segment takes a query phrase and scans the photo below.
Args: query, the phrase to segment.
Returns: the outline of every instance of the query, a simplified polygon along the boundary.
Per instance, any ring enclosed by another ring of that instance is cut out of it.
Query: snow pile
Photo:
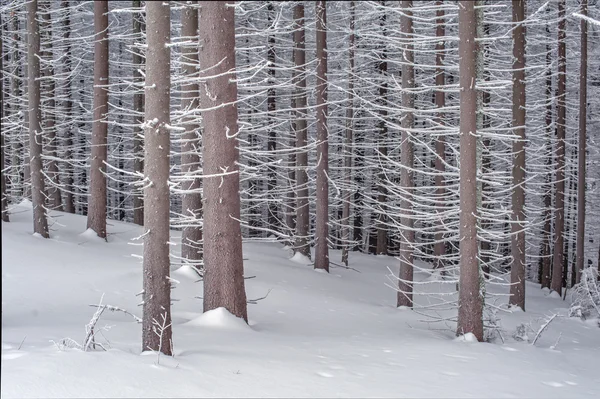
[[[244,320],[233,315],[226,309],[221,307],[204,313],[200,316],[186,323],[187,326],[192,326],[230,330],[251,330]]]

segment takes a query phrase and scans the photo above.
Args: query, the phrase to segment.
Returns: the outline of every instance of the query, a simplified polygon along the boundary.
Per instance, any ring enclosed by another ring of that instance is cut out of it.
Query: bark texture
[[[481,278],[478,257],[477,219],[478,215],[477,202],[476,162],[477,158],[477,140],[476,133],[477,119],[476,115],[477,107],[477,93],[475,85],[477,49],[476,39],[477,21],[474,1],[459,1],[459,46],[460,104],[460,252],[459,310],[458,314],[457,335],[471,333],[481,342],[483,338],[483,324],[482,320],[483,300],[481,289]]]
[[[445,94],[442,88],[445,84],[445,72],[444,68],[445,50],[445,42],[443,39],[445,35],[445,21],[444,17],[445,13],[443,9],[436,10],[436,37],[439,38],[436,44],[436,67],[435,84],[437,89],[435,92],[435,106],[440,109],[437,115],[436,122],[442,127],[445,123],[444,113],[441,111],[445,106]],[[436,155],[435,166],[437,173],[435,177],[436,192],[435,194],[438,201],[436,205],[436,211],[440,213],[443,209],[446,192],[444,175],[445,171],[445,137],[441,134],[436,141]],[[434,268],[443,270],[444,266],[445,245],[443,232],[444,228],[444,221],[442,215],[436,221],[436,228],[434,250],[434,255],[435,259]],[[441,6],[445,2],[442,0],[437,0],[436,5]]]
[[[524,206],[525,198],[524,186],[525,182],[525,119],[526,115],[525,74],[525,28],[523,24],[525,17],[525,0],[512,0],[512,20],[515,25],[513,29],[513,75],[512,100],[512,125],[514,134],[519,138],[513,141],[512,151],[513,155],[512,176],[512,183],[513,187],[512,196],[511,251],[512,258],[510,296],[509,304],[518,306],[525,311],[525,228],[524,224],[525,218]]]
[[[412,41],[413,37],[412,1],[402,1],[401,30],[405,48],[403,57],[405,61],[402,65],[402,106],[405,111],[401,123],[401,162],[402,166],[400,180],[406,194],[401,198],[400,207],[402,209],[400,239],[400,262],[399,283],[397,299],[397,306],[413,307],[413,264],[414,258],[413,249],[415,237],[414,226],[414,221],[412,213],[412,196],[414,185],[414,175],[412,171],[414,160],[414,152],[411,137],[414,126],[414,95],[411,91],[414,87],[414,54]]]
[[[38,12],[38,4],[37,0],[32,0],[27,3],[27,15],[28,49],[27,59],[28,65],[28,93],[29,119],[30,163],[31,191],[33,211],[33,222],[34,232],[45,238],[49,238],[48,226],[46,214],[45,201],[45,183],[42,171],[43,166],[42,159],[42,150],[43,132],[41,126],[40,91],[40,64],[39,60],[40,54],[40,35],[37,16]]]
[[[247,321],[246,295],[244,286],[241,231],[240,222],[239,169],[237,164],[239,157],[237,134],[238,133],[237,88],[234,72],[235,66],[235,44],[234,9],[224,1],[201,1],[199,28],[201,44],[200,57],[201,70],[211,68],[205,75],[221,75],[206,80],[200,89],[200,104],[202,109],[211,109],[202,112],[204,123],[203,148],[203,170],[205,175],[228,174],[223,176],[204,178],[204,296],[204,312],[220,307],[225,307],[230,313]]]
[[[94,1],[94,22],[95,34],[94,57],[94,89],[91,158],[88,214],[87,223],[87,228],[93,230],[101,238],[106,238],[107,196],[107,186],[105,173],[106,169],[105,163],[107,159],[107,139],[108,127],[107,123],[108,105],[109,59],[108,24],[108,1],[104,0]]]
[[[317,123],[316,127],[317,141],[316,212],[316,234],[315,263],[314,268],[329,271],[329,256],[328,245],[329,231],[328,227],[329,217],[329,199],[328,164],[329,152],[327,118],[327,35],[326,4],[324,0],[317,0],[316,5],[316,56],[318,61],[317,68],[316,98],[317,110]]]
[[[143,135],[142,126],[144,114],[144,92],[138,89],[133,96],[133,103],[134,119],[133,136],[134,173],[139,174],[144,174],[143,145]],[[133,52],[132,58],[133,64],[133,77],[135,85],[144,85],[144,79],[140,71],[143,66],[143,59],[140,48],[136,48]],[[133,222],[139,225],[143,225],[144,215],[143,195],[137,192],[133,196],[134,218]],[[133,32],[136,38],[139,38],[144,28],[144,24],[141,13],[133,13]],[[132,6],[137,9],[141,7],[141,0],[133,0]]]
[[[5,153],[4,132],[2,128],[2,120],[4,116],[4,110],[5,106],[4,101],[4,89],[3,85],[4,81],[3,76],[0,79],[0,172],[0,197],[1,207],[0,209],[2,221],[9,222],[8,205],[5,174]],[[3,51],[2,40],[0,40],[0,73],[3,73]],[[1,21],[0,26],[2,26]]]
[[[159,351],[167,355],[172,355],[171,304],[171,283],[169,279],[170,269],[169,247],[170,227],[169,189],[168,184],[169,173],[170,133],[168,126],[170,122],[170,48],[166,46],[170,41],[170,7],[168,2],[146,2],[146,18],[148,25],[147,41],[146,98],[145,123],[145,157],[146,162],[145,177],[148,181],[144,191],[144,201],[146,208],[144,215],[143,283],[144,288],[143,317],[142,329],[143,351],[150,350]],[[160,337],[157,323],[166,327]]]

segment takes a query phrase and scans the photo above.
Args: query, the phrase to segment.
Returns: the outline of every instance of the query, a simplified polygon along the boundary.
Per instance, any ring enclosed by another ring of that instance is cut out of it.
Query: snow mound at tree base
[[[241,331],[252,331],[251,327],[241,318],[236,317],[223,307],[219,307],[219,308],[208,311],[204,313],[200,316],[184,324],[190,326],[204,327],[208,328]]]

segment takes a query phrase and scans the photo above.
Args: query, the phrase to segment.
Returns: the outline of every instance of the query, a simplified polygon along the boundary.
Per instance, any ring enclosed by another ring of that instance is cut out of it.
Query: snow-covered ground
[[[108,352],[59,348],[55,343],[67,337],[82,343],[86,325],[96,310],[88,305],[98,303],[104,293],[103,303],[122,307],[140,316],[141,264],[141,247],[130,243],[141,234],[140,226],[110,221],[108,243],[84,233],[86,221],[84,217],[53,212],[52,239],[46,240],[32,235],[31,208],[25,203],[14,208],[10,223],[2,223],[2,345],[1,392],[3,398],[44,397],[495,397],[565,397],[600,398],[600,330],[594,322],[565,317],[554,320],[535,346],[511,338],[517,325],[530,322],[538,328],[543,317],[555,313],[566,315],[568,304],[560,299],[546,297],[536,284],[528,284],[527,311],[501,315],[505,343],[471,343],[457,340],[447,325],[427,324],[413,311],[395,309],[396,293],[385,286],[389,267],[396,272],[398,263],[394,258],[351,253],[350,266],[361,272],[333,267],[330,274],[317,273],[277,243],[244,243],[245,275],[257,277],[245,281],[249,299],[262,297],[271,289],[267,298],[249,307],[249,327],[220,308],[202,316],[201,286],[191,269],[174,270],[171,277],[179,282],[173,293],[173,332],[175,356],[171,359],[141,352],[141,326],[126,314],[105,312],[97,325],[110,327],[98,340],[111,343]],[[179,233],[173,232],[172,242],[178,242]],[[339,260],[339,251],[332,251],[331,257]]]

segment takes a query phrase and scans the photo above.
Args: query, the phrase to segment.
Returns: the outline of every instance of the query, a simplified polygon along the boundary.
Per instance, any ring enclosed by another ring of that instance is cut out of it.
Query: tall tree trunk
[[[378,151],[384,159],[388,154],[387,142],[388,140],[388,127],[387,122],[388,116],[387,105],[388,107],[387,96],[387,72],[388,68],[386,47],[388,43],[384,43],[378,64],[378,72],[381,80],[379,83],[379,101],[382,106],[379,111],[380,120],[378,124],[379,142]],[[388,255],[388,236],[386,223],[387,219],[387,209],[385,204],[387,199],[387,191],[385,182],[384,165],[380,163],[381,172],[377,175],[377,202],[380,207],[379,213],[377,214],[376,229],[376,244],[375,253],[378,255]],[[382,29],[382,35],[386,37],[386,16],[385,10],[380,19],[380,25]],[[385,7],[385,1],[381,0],[380,4]]]
[[[41,5],[42,12],[41,13],[42,18],[40,28],[45,35],[46,47],[42,53],[48,64],[42,71],[42,75],[47,81],[47,90],[45,104],[44,132],[47,140],[47,153],[50,158],[47,164],[47,173],[50,180],[50,185],[48,188],[48,206],[52,209],[62,211],[62,200],[61,195],[57,160],[56,116],[56,98],[54,74],[52,36],[50,9],[50,2],[44,1]]]
[[[23,196],[23,188],[24,183],[22,169],[25,162],[22,157],[23,149],[23,145],[21,141],[21,130],[23,127],[14,133],[15,136],[12,141],[11,146],[12,157],[11,162],[11,166],[14,170],[11,182],[11,190],[13,198],[18,198]],[[11,59],[15,69],[10,79],[11,85],[11,92],[16,99],[20,99],[24,96],[20,87],[20,81],[19,77],[22,71],[19,59],[19,43],[20,39],[19,32],[19,18],[15,13],[12,17],[12,25],[14,49]],[[22,103],[22,100],[15,100],[17,110]],[[22,121],[20,114],[18,122]]]
[[[436,10],[436,36],[438,40],[436,44],[436,65],[435,84],[437,89],[435,92],[435,105],[439,110],[436,117],[436,123],[441,126],[445,125],[444,114],[442,110],[445,106],[445,94],[442,88],[445,84],[445,73],[444,69],[445,49],[445,21],[444,17],[445,13],[443,9]],[[436,141],[436,155],[435,166],[437,173],[435,176],[436,196],[437,200],[436,211],[440,212],[444,206],[444,198],[446,194],[444,174],[445,174],[445,137],[441,134]],[[436,219],[436,224],[434,240],[434,268],[443,270],[444,266],[445,244],[443,232],[444,228],[444,221],[441,216]],[[437,0],[436,5],[441,6],[444,4],[444,0]]]
[[[402,106],[404,114],[401,124],[401,185],[406,192],[399,203],[402,210],[400,234],[400,262],[399,283],[397,299],[397,306],[413,307],[413,266],[414,258],[413,249],[415,237],[412,207],[412,198],[414,183],[414,174],[412,170],[414,162],[414,152],[411,140],[414,126],[414,116],[413,112],[414,106],[414,63],[412,7],[412,1],[402,0],[401,30],[405,48],[403,57],[405,61],[402,65]]]
[[[551,196],[552,192],[551,175],[548,174],[544,188],[544,225],[542,235],[541,264],[540,277],[541,288],[550,288],[551,278],[551,246],[552,200]],[[549,168],[552,163],[552,85],[551,56],[550,46],[548,42],[546,44],[546,74],[545,87],[546,101],[545,120],[547,144],[549,147],[546,164]],[[546,25],[546,34],[549,40],[550,33],[548,25]]]
[[[314,268],[329,271],[328,229],[329,213],[328,155],[329,151],[327,117],[327,35],[326,4],[324,0],[315,1],[316,9],[316,43],[317,71],[316,93],[317,115],[316,131],[317,139],[316,196],[316,236],[315,261]]]
[[[197,221],[202,217],[202,199],[200,191],[202,181],[198,175],[200,168],[200,161],[199,152],[201,148],[200,137],[200,126],[195,122],[197,117],[191,116],[183,118],[183,125],[186,130],[182,137],[181,169],[184,175],[191,174],[192,176],[186,178],[182,185],[184,192],[182,200],[182,214],[186,217],[192,217],[194,221],[186,222],[182,232],[182,244],[181,255],[184,261],[195,263],[202,259],[201,245],[202,235],[202,230]],[[197,40],[198,24],[198,16],[197,1],[188,2],[182,13],[181,19],[182,29],[182,36],[193,43],[182,48],[182,63],[183,75],[191,79],[197,75],[198,61],[198,44]],[[198,108],[198,84],[192,81],[181,85],[182,94],[181,107],[184,112]]]
[[[564,201],[565,181],[565,160],[566,106],[565,102],[566,90],[566,9],[565,0],[559,0],[558,7],[559,12],[558,33],[558,65],[557,110],[557,139],[558,141],[556,154],[557,158],[556,163],[555,204],[555,224],[554,231],[556,236],[554,241],[553,262],[551,289],[557,292],[559,295],[562,294],[562,284],[563,278],[562,274],[564,249],[564,221],[565,206]]]
[[[355,28],[355,1],[350,0],[350,25],[349,48],[348,92],[348,96],[346,109],[345,134],[344,148],[343,152],[344,158],[344,181],[345,187],[343,196],[342,225],[342,262],[348,267],[348,262],[350,234],[350,210],[352,195],[350,188],[352,184],[353,136],[354,102],[354,56],[355,36],[354,32]]]
[[[298,3],[294,8],[294,60],[296,72],[296,79],[295,83],[296,89],[295,97],[296,113],[296,146],[298,150],[296,154],[296,196],[297,200],[296,213],[296,237],[295,250],[301,254],[309,258],[311,257],[309,239],[309,225],[310,221],[308,191],[308,177],[307,173],[308,163],[308,154],[306,149],[307,143],[307,114],[306,80],[305,67],[306,60],[305,47],[305,36],[304,3]]]
[[[292,151],[288,157],[288,173],[289,189],[286,195],[285,201],[286,211],[286,225],[288,229],[289,239],[287,244],[291,248],[294,244],[294,233],[296,229],[296,203],[295,198],[296,176],[296,172],[295,168],[296,164],[296,154]],[[296,144],[296,97],[293,91],[290,101],[290,121],[291,135],[289,141],[289,147],[294,148]],[[292,68],[292,82],[296,82],[296,70]],[[292,64],[295,64],[294,57],[294,51],[292,51]]]
[[[4,104],[4,89],[3,82],[4,84],[3,55],[3,33],[0,37],[0,74],[3,74],[0,78],[0,172],[0,183],[1,209],[0,207],[2,221],[9,222],[8,206],[8,202],[6,186],[5,169],[5,150],[4,131],[2,127],[2,120],[4,117],[5,102]],[[0,19],[0,26],[2,25]]]
[[[94,1],[94,20],[95,36],[94,59],[94,91],[91,158],[89,199],[87,224],[87,228],[92,230],[101,238],[106,238],[107,196],[107,187],[105,174],[107,157],[107,139],[108,127],[107,123],[108,105],[109,59],[108,20],[108,1],[104,0]]]
[[[170,268],[169,249],[170,224],[169,217],[169,191],[168,182],[170,167],[169,157],[170,149],[170,132],[168,128],[170,121],[170,49],[167,45],[170,41],[170,3],[148,1],[146,7],[148,25],[147,42],[146,96],[145,125],[145,158],[146,162],[145,177],[149,183],[145,185],[144,195],[146,210],[144,217],[144,230],[143,277],[144,293],[142,330],[143,350],[159,351],[167,355],[172,355],[171,304],[170,292],[171,284],[169,277]],[[158,323],[166,327],[160,336],[155,332]]]
[[[145,82],[140,70],[143,66],[143,60],[140,48],[134,48],[132,57],[133,65],[133,78],[136,85],[136,91],[133,96],[134,125],[133,130],[133,145],[134,167],[134,173],[140,175],[144,173],[143,146],[143,136],[142,127],[144,112],[144,90],[139,87]],[[133,196],[133,222],[139,225],[143,225],[144,217],[144,205],[142,195],[136,190]],[[133,29],[134,37],[139,40],[144,29],[144,24],[141,11],[133,14]],[[141,6],[141,0],[133,0],[132,8],[139,9]]]
[[[483,341],[483,299],[481,291],[481,280],[478,256],[477,220],[478,215],[477,202],[476,162],[477,158],[476,115],[477,109],[477,91],[475,86],[477,49],[476,34],[478,22],[476,16],[475,3],[471,1],[459,1],[459,54],[460,92],[460,241],[460,280],[457,334],[473,333],[479,341]]]
[[[247,321],[247,308],[243,274],[242,243],[240,222],[239,169],[238,165],[239,155],[237,135],[238,131],[237,86],[234,73],[235,67],[235,30],[234,9],[224,1],[200,1],[201,8],[199,26],[200,40],[204,43],[200,51],[200,62],[203,70],[210,69],[202,75],[218,75],[206,81],[200,91],[200,107],[207,110],[202,113],[204,121],[203,150],[203,170],[205,175],[228,174],[224,176],[205,178],[204,183],[204,263],[205,267],[204,280],[204,312],[220,307],[224,307],[233,314]],[[217,25],[221,29],[213,29]]]
[[[581,279],[581,273],[584,267],[585,224],[586,204],[585,205],[586,185],[586,146],[587,134],[586,135],[587,102],[587,21],[583,18],[580,23],[581,36],[580,83],[579,127],[578,172],[578,188],[577,199],[578,197],[577,232],[576,265],[576,283],[579,283]],[[582,0],[581,5],[581,14],[587,17],[588,0]]]
[[[45,204],[45,186],[44,177],[42,171],[43,165],[41,156],[42,152],[43,132],[41,126],[40,93],[40,65],[39,61],[40,53],[40,34],[37,17],[38,9],[38,4],[37,0],[32,0],[27,3],[28,58],[27,56],[28,68],[28,91],[29,123],[30,155],[31,185],[33,212],[33,218],[34,232],[45,238],[49,238],[48,226],[47,222]]]
[[[274,163],[275,161],[275,152],[277,148],[276,132],[274,128],[275,124],[276,100],[275,77],[275,36],[271,33],[267,40],[268,44],[267,57],[269,64],[268,73],[270,78],[269,87],[267,91],[267,102],[268,136],[267,149],[269,153],[268,179],[267,183],[268,199],[268,229],[279,230],[280,226],[277,203],[277,195],[275,192],[277,185],[277,175]],[[274,12],[273,2],[270,0],[267,6],[268,22],[270,27],[273,20]]]
[[[73,175],[74,169],[72,165],[72,157],[73,135],[71,122],[72,118],[72,88],[71,90],[72,78],[65,79],[63,96],[65,98],[62,111],[64,115],[64,120],[66,125],[64,135],[64,157],[66,162],[63,163],[62,167],[65,178],[63,184],[65,188],[64,193],[64,211],[70,213],[75,213],[75,207],[73,191]],[[71,72],[72,56],[71,52],[70,37],[71,28],[70,25],[70,10],[65,16],[63,22],[63,40],[65,44],[64,56],[64,72],[66,76],[70,76]],[[61,9],[69,9],[70,5],[68,0],[61,0]]]
[[[513,155],[512,176],[512,183],[513,187],[512,196],[511,253],[513,261],[511,269],[510,304],[525,310],[525,228],[524,224],[525,218],[524,206],[525,198],[525,138],[526,97],[525,90],[525,28],[523,24],[525,17],[525,0],[512,0],[512,22],[517,25],[513,28],[513,76],[512,99],[512,126],[515,133],[519,138],[513,141],[512,151]]]

